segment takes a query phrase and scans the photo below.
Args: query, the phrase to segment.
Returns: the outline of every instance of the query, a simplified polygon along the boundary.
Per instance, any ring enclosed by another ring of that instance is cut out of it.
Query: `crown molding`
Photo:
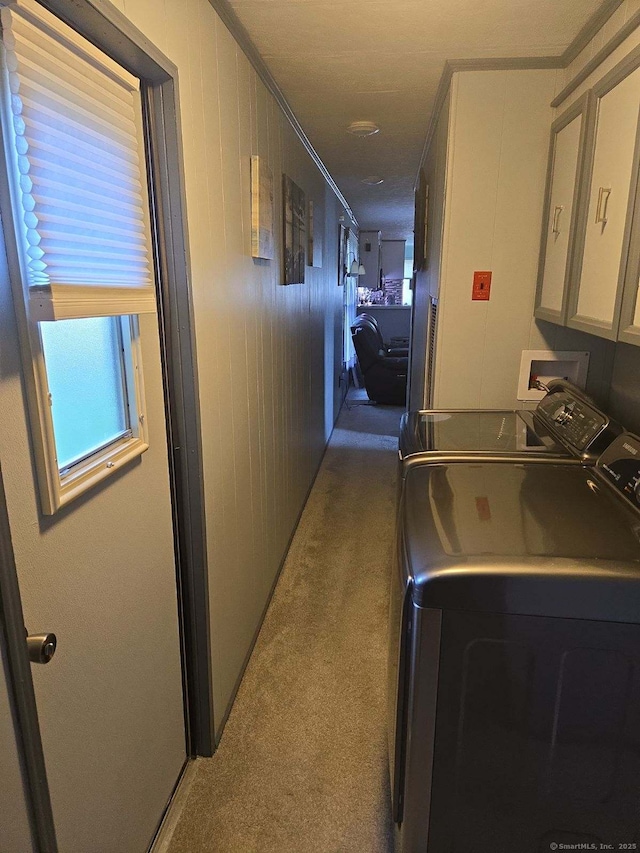
[[[562,104],[598,67],[615,50],[640,26],[640,10],[634,14],[602,48],[592,58],[569,83],[554,99],[550,105],[555,108]]]
[[[507,70],[545,68],[567,68],[622,4],[625,0],[605,0],[601,7],[592,15],[561,56],[540,57],[465,59],[446,61],[440,80],[417,172],[415,186],[418,185],[420,170],[423,166],[435,131],[440,112],[445,101],[453,73],[457,71],[482,70]],[[622,43],[640,24],[640,12],[636,12],[623,26],[587,64],[581,71],[559,94],[550,105],[555,107],[562,103],[600,63]]]
[[[460,71],[485,70],[519,70],[565,68],[577,57],[625,0],[604,0],[601,6],[589,19],[563,53],[559,56],[490,58],[446,60],[440,80],[417,172],[416,184],[434,134],[437,121],[448,91],[453,73]],[[309,155],[315,163],[347,214],[357,228],[357,221],[348,203],[306,134],[283,93],[252,41],[246,29],[227,0],[208,0],[233,36],[276,101]],[[640,23],[640,11],[632,17],[553,101],[552,106],[559,106],[580,84]]]
[[[590,18],[564,52],[561,57],[562,67],[567,67],[579,54],[587,45],[604,25],[625,0],[605,0],[601,6]]]
[[[347,201],[307,136],[286,98],[251,39],[246,29],[227,0],[208,0],[211,5],[245,54],[263,83],[274,98],[307,152],[314,162],[356,228],[359,227],[355,216]]]

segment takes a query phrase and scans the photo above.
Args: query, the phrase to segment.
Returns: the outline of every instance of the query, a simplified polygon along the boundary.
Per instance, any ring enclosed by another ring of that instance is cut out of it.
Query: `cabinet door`
[[[626,266],[619,329],[618,340],[640,346],[640,181],[639,177],[640,165],[636,156],[635,171],[631,182],[636,188],[634,209],[629,240],[629,249]]]
[[[635,170],[640,100],[640,53],[635,52],[621,63],[593,90],[596,97],[596,123],[590,185],[584,230],[584,242],[578,288],[572,295],[568,325],[613,340],[617,337],[621,298],[629,245],[629,236],[635,188],[632,180]]]
[[[572,252],[583,185],[585,157],[588,141],[592,99],[586,94],[552,124],[545,206],[543,225],[535,317],[564,325],[566,319],[567,298],[572,276]]]

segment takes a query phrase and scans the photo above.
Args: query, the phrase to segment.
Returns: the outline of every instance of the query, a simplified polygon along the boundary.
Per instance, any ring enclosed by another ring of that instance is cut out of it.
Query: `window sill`
[[[86,460],[74,466],[66,473],[60,477],[56,505],[51,508],[48,514],[52,514],[58,509],[68,504],[85,492],[109,477],[129,462],[140,456],[148,449],[149,445],[146,441],[138,437],[118,440],[102,451],[91,456]]]

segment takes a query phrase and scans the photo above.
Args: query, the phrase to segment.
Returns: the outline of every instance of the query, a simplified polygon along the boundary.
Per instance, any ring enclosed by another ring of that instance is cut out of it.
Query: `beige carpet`
[[[397,437],[400,409],[361,405],[362,392],[353,392],[350,410],[344,407],[297,531],[219,747],[213,759],[199,760],[197,775],[173,837],[169,853],[388,853],[391,849],[386,741],[386,656],[388,591],[393,539]]]

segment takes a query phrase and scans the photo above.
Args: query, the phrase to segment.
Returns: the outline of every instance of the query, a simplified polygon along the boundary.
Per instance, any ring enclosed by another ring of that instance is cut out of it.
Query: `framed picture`
[[[415,193],[414,246],[414,272],[419,272],[425,267],[427,259],[427,226],[428,204],[428,187],[424,170],[420,169],[418,184]]]
[[[274,230],[274,197],[273,174],[264,160],[258,156],[251,156],[251,251],[252,257],[270,260],[275,257]]]
[[[306,252],[306,205],[304,191],[299,187],[287,176],[283,174],[283,194],[284,254],[284,269],[283,284],[305,283]]]
[[[422,229],[423,249],[423,268],[428,267],[428,221],[429,199],[429,186],[425,183],[423,211],[423,220],[424,224]]]
[[[308,223],[308,265],[318,268],[323,267],[324,224],[324,209],[320,207],[319,216],[313,201],[309,200]]]
[[[307,258],[307,262],[309,266],[314,266],[314,204],[313,200],[309,200],[308,205],[308,227]]]
[[[339,228],[338,255],[338,286],[343,286],[345,282],[346,270],[346,264],[348,245],[349,228],[340,223]]]

